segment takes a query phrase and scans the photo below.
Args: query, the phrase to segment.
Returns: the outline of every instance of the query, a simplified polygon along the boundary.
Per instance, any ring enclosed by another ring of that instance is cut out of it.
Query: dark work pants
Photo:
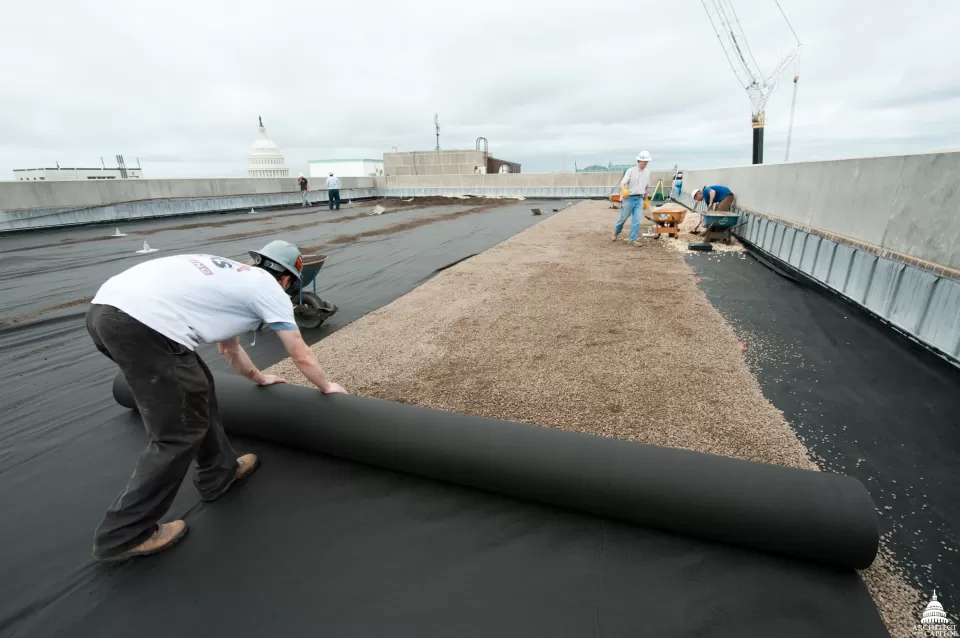
[[[334,206],[338,211],[340,208],[340,194],[339,189],[332,189],[328,191],[329,209],[333,210]]]
[[[215,497],[228,488],[234,479],[237,468],[237,457],[226,436],[221,421],[215,394],[214,382],[207,366],[195,352],[167,338],[114,307],[100,304],[90,306],[86,321],[87,329],[98,350],[117,364],[130,387],[150,442],[140,457],[126,487],[109,508],[95,534],[94,551],[98,558],[126,551],[150,537],[162,517],[167,513],[192,462],[196,460],[195,486],[203,497]]]

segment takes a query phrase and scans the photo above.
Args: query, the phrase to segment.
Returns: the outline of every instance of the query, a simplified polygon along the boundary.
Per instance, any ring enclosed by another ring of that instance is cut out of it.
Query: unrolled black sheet
[[[349,395],[328,396],[308,388],[280,385],[262,388],[231,374],[216,377],[218,399],[225,427],[231,435],[255,438],[379,467],[622,520],[646,527],[844,568],[864,568],[873,563],[880,539],[874,504],[863,485],[852,477],[757,463],[419,407]],[[122,406],[136,409],[123,375],[116,376],[113,395]]]

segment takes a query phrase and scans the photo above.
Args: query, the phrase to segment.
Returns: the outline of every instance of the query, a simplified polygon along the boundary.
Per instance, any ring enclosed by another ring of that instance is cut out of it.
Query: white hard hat
[[[299,177],[303,177],[303,174],[301,173],[299,173]]]
[[[698,188],[693,192],[692,197],[696,197],[696,195],[702,193],[703,189],[704,188]]]
[[[652,160],[652,158],[648,151],[644,150],[639,153],[637,157],[637,161],[646,161],[648,162]]]
[[[330,171],[329,174],[329,176],[333,176],[334,174],[334,172]]]

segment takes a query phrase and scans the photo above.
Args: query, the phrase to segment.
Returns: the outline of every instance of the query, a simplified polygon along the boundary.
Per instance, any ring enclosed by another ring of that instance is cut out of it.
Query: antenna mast
[[[763,144],[765,107],[775,87],[780,76],[799,56],[801,44],[798,38],[796,47],[783,58],[769,75],[764,76],[750,49],[731,0],[700,0],[722,46],[725,56],[752,103],[753,151],[752,164],[763,164]],[[779,4],[779,0],[775,1],[795,38],[797,37]]]
[[[441,151],[439,141],[440,130],[439,117],[437,113],[435,113],[434,121],[435,125],[436,135],[436,146],[435,151]]]

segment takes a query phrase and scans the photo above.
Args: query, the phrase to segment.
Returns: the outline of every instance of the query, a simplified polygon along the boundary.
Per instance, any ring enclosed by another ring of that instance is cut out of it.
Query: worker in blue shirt
[[[734,196],[732,192],[728,187],[720,185],[713,185],[697,189],[693,194],[693,199],[697,202],[703,201],[706,205],[706,210],[724,211],[730,212],[734,201]]]

